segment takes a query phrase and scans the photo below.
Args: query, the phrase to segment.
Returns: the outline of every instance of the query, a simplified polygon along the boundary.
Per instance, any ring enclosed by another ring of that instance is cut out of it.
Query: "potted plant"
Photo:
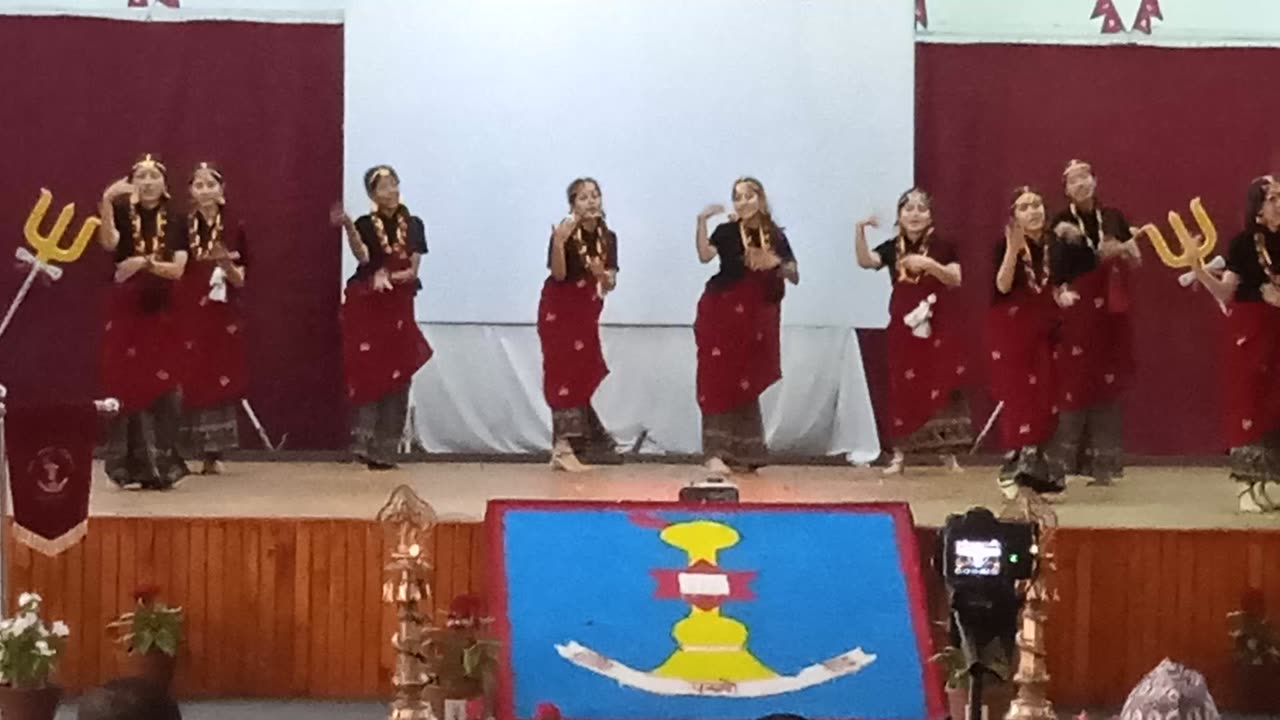
[[[439,685],[427,691],[437,717],[447,720],[459,717],[473,718],[478,715],[481,719],[491,716],[494,689],[497,642],[485,636],[485,629],[493,620],[486,615],[482,598],[469,594],[456,597],[451,603],[444,626],[431,631],[430,638],[433,659],[437,662]]]
[[[160,590],[152,586],[144,586],[134,592],[135,605],[132,611],[124,613],[107,626],[116,633],[116,640],[126,651],[130,660],[132,674],[150,681],[163,690],[168,692],[175,670],[177,653],[182,639],[183,623],[182,609],[169,606],[157,599]]]
[[[23,592],[19,598],[17,611],[14,616],[0,621],[0,716],[7,720],[53,720],[62,690],[49,682],[69,633],[67,625],[59,620],[47,626],[40,615],[43,599],[37,593]]]
[[[1229,634],[1232,644],[1239,688],[1238,695],[1245,705],[1242,709],[1248,711],[1260,711],[1273,710],[1280,699],[1280,638],[1265,616],[1261,593],[1253,592],[1246,594],[1242,601],[1242,609],[1228,614]]]
[[[968,716],[968,709],[971,679],[970,661],[962,649],[952,646],[932,656],[931,661],[940,664],[946,673],[946,690],[949,712],[953,720],[965,720]],[[982,654],[989,673],[984,679],[983,692],[984,705],[990,718],[1002,718],[1011,698],[1007,686],[1008,664],[997,642],[993,641]]]

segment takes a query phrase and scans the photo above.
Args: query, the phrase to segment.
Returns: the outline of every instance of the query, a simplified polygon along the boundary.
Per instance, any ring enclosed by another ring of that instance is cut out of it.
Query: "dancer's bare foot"
[[[585,472],[593,469],[592,467],[584,464],[578,459],[571,446],[567,442],[558,441],[553,449],[550,465],[553,470],[575,473]]]
[[[889,465],[881,472],[885,476],[899,476],[905,474],[905,455],[900,451],[895,450]]]
[[[963,474],[965,471],[963,467],[959,464],[958,460],[954,454],[945,454],[941,456],[941,461],[942,465],[946,471],[955,474]]]
[[[1267,509],[1259,500],[1257,484],[1242,483],[1238,483],[1238,511],[1242,513],[1250,513],[1254,514],[1267,512]]]
[[[710,473],[721,476],[726,478],[732,474],[732,470],[720,457],[711,457],[706,461],[704,466]]]

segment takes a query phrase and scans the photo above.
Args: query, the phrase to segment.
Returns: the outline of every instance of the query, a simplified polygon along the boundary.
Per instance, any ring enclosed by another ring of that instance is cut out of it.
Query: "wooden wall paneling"
[[[309,671],[311,667],[312,639],[312,559],[312,523],[300,522],[295,525],[296,545],[294,555],[293,595],[294,601],[291,632],[293,641],[292,676],[290,686],[290,695],[297,697],[307,696],[309,692]]]
[[[165,601],[183,606],[186,622],[176,690],[183,697],[265,696],[270,697],[387,698],[394,656],[389,641],[396,627],[393,609],[380,598],[389,540],[373,520],[94,517],[87,540],[57,558],[46,558],[8,539],[10,573],[9,602],[28,589],[45,596],[50,619],[65,619],[74,633],[56,679],[73,693],[123,673],[122,651],[109,641],[104,626],[131,605],[139,584],[156,584]],[[1166,655],[1204,672],[1221,707],[1230,708],[1241,701],[1225,619],[1250,590],[1263,593],[1273,622],[1280,612],[1280,531],[1167,531],[1071,528],[1058,532],[1057,602],[1051,605],[1047,638],[1053,699],[1063,710],[1119,705],[1137,680]],[[482,525],[445,523],[428,538],[437,586],[430,610],[434,622],[444,622],[450,600],[463,593],[483,594],[488,584],[487,539]],[[924,527],[917,536],[931,619],[946,619],[946,589],[929,564],[937,532]],[[947,639],[940,629],[933,637],[939,648]]]
[[[367,636],[363,638],[360,655],[360,682],[361,696],[380,695],[380,684],[383,676],[389,672],[389,668],[384,668],[382,660],[384,648],[388,647],[391,636],[383,621],[385,605],[381,591],[387,557],[384,553],[383,531],[377,523],[370,523],[364,527],[364,552],[361,564],[361,573],[364,579],[364,586],[369,595],[361,609],[362,625]]]
[[[362,568],[365,556],[365,523],[348,522],[342,528],[345,545],[345,603],[341,613],[344,618],[344,632],[339,664],[342,670],[341,687],[344,697],[360,697],[362,690],[362,648],[377,632],[376,626],[367,626],[364,621],[364,605],[377,600],[370,597],[378,591],[368,586]]]

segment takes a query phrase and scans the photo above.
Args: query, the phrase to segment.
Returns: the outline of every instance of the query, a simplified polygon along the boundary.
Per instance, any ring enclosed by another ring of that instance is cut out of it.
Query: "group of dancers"
[[[1011,195],[1006,232],[994,252],[995,278],[986,325],[987,382],[997,406],[998,437],[1007,454],[997,481],[1011,495],[1022,485],[1040,493],[1061,493],[1071,475],[1105,487],[1123,475],[1119,397],[1132,377],[1129,281],[1141,261],[1136,235],[1120,210],[1100,203],[1092,166],[1072,159],[1062,174],[1066,208],[1050,218],[1044,194],[1024,185]],[[206,473],[218,472],[221,454],[236,445],[236,405],[247,384],[238,294],[245,282],[248,255],[243,228],[227,217],[222,173],[201,162],[190,176],[191,208],[171,214],[166,167],[148,154],[103,194],[101,243],[115,254],[116,268],[103,348],[104,383],[125,408],[112,429],[106,472],[117,484],[166,489],[188,472],[184,458],[199,455]],[[712,204],[697,215],[694,242],[699,261],[720,264],[699,299],[694,327],[697,356],[696,390],[706,467],[716,474],[751,473],[767,461],[759,396],[780,378],[780,311],[787,284],[799,284],[797,259],[758,179],[743,176],[732,183],[732,213],[710,231],[710,221],[728,211]],[[892,237],[871,248],[866,237],[876,217],[856,223],[855,260],[864,269],[889,269],[892,286],[889,330],[891,460],[886,473],[905,473],[908,454],[936,454],[950,470],[961,470],[955,456],[976,441],[965,393],[984,373],[968,366],[956,293],[964,276],[955,245],[934,227],[929,194],[915,187],[899,197]],[[411,378],[433,355],[413,313],[419,265],[427,250],[424,224],[401,203],[399,177],[392,167],[380,164],[363,175],[372,210],[354,220],[337,204],[330,219],[342,228],[359,269],[347,280],[341,314],[346,399],[352,408],[352,453],[371,470],[394,469],[406,425]],[[615,443],[590,402],[608,372],[598,332],[605,299],[618,283],[618,238],[606,221],[600,183],[586,176],[568,185],[568,215],[552,228],[536,324],[543,355],[543,393],[552,415],[552,467],[576,473],[619,460]],[[1241,511],[1278,510],[1266,491],[1280,472],[1280,396],[1268,381],[1280,364],[1280,278],[1270,261],[1280,250],[1280,184],[1269,175],[1250,184],[1244,230],[1232,240],[1222,271],[1197,259],[1193,274],[1223,304],[1226,325],[1225,424]]]
[[[223,175],[215,165],[203,161],[194,168],[189,177],[190,208],[182,213],[171,206],[167,167],[156,155],[146,154],[135,163],[127,177],[111,184],[104,192],[100,208],[99,243],[114,256],[115,268],[104,321],[101,354],[102,384],[107,394],[120,400],[122,412],[112,421],[104,455],[107,476],[120,487],[169,488],[190,472],[185,457],[199,458],[205,474],[220,473],[223,453],[238,446],[238,404],[249,382],[239,295],[247,278],[248,256],[244,227],[226,209]]]
[[[1025,185],[1012,192],[1004,237],[994,248],[994,286],[985,324],[986,375],[1005,458],[997,479],[1005,495],[1014,496],[1021,485],[1041,494],[1061,494],[1070,475],[1088,478],[1089,485],[1108,486],[1123,476],[1120,398],[1134,374],[1130,316],[1130,277],[1143,260],[1136,241],[1143,230],[1131,227],[1121,211],[1098,200],[1096,177],[1090,164],[1073,158],[1061,173],[1066,207],[1050,218],[1043,193]],[[955,341],[963,331],[949,290],[959,286],[963,275],[953,247],[936,234],[927,193],[915,188],[900,196],[893,239],[869,249],[865,229],[878,225],[873,217],[857,224],[854,249],[860,267],[891,269],[889,343],[891,436],[896,447],[886,473],[902,473],[907,451],[939,453],[948,467],[958,469],[954,454],[975,442],[962,390],[971,382],[965,353]],[[1280,512],[1280,498],[1270,496],[1280,475],[1280,331],[1280,277],[1271,260],[1280,252],[1280,181],[1269,175],[1252,180],[1247,190],[1243,229],[1231,239],[1224,262],[1207,263],[1200,246],[1188,249],[1193,278],[1209,290],[1222,309],[1222,432],[1230,450],[1230,471],[1241,512]]]
[[[1004,237],[994,248],[994,285],[985,325],[986,376],[989,392],[995,401],[1000,443],[1007,453],[997,479],[1009,496],[1021,485],[1046,494],[1062,493],[1068,476],[1087,477],[1090,485],[1108,486],[1122,475],[1120,396],[1133,372],[1129,317],[1128,277],[1142,263],[1134,232],[1119,209],[1101,204],[1091,165],[1072,159],[1062,173],[1066,207],[1050,218],[1043,193],[1025,185],[1013,190]],[[893,288],[890,304],[890,433],[896,445],[887,473],[903,473],[906,451],[941,453],[946,466],[958,470],[955,454],[976,442],[963,390],[974,383],[952,290],[961,284],[963,275],[954,247],[935,232],[928,195],[915,188],[900,196],[894,237],[874,249],[867,248],[866,227],[877,225],[874,218],[858,223],[854,242],[858,263],[865,268],[891,267]]]

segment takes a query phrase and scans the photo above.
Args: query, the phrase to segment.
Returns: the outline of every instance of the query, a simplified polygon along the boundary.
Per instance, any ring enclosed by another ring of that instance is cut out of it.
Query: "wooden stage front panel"
[[[47,598],[50,618],[65,619],[72,629],[71,644],[58,680],[74,690],[93,685],[122,672],[120,651],[106,640],[105,624],[131,605],[134,588],[147,583],[161,587],[164,598],[185,607],[187,633],[176,688],[185,697],[272,697],[389,698],[391,613],[381,602],[380,583],[388,543],[376,522],[354,519],[126,517],[93,517],[87,541],[53,560],[11,543],[10,602],[22,590],[37,590]],[[1221,708],[1242,707],[1225,619],[1249,590],[1264,595],[1273,620],[1280,614],[1280,531],[1068,528],[1058,532],[1058,602],[1052,607],[1048,637],[1053,698],[1061,710],[1118,705],[1138,679],[1167,655],[1204,671]],[[445,522],[434,531],[433,548],[437,570],[435,603],[439,612],[455,594],[484,591],[486,548],[482,524]],[[929,576],[934,616],[943,617],[940,582]],[[920,529],[922,552],[930,552],[936,532]]]

